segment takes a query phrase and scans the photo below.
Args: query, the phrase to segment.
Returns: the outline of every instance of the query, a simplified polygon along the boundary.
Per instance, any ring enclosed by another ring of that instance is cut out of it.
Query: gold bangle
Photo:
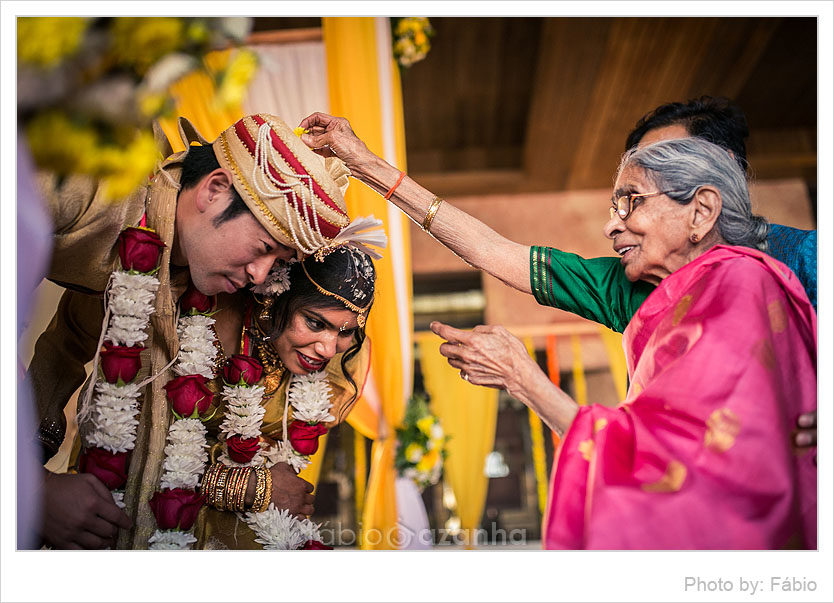
[[[212,506],[215,506],[216,493],[216,487],[223,465],[216,463],[211,465],[204,475],[201,486],[202,494],[206,496],[206,503]]]
[[[225,510],[225,485],[229,475],[229,468],[224,467],[217,481],[214,491],[214,507],[221,511]]]
[[[441,204],[443,203],[443,199],[439,198],[438,196],[434,195],[432,202],[428,210],[424,219],[421,227],[424,232],[429,232],[429,229]]]
[[[264,495],[264,500],[261,509],[262,512],[268,510],[269,506],[271,502],[272,482],[272,477],[271,472],[268,468],[264,467],[265,482]]]
[[[232,468],[233,475],[233,479],[227,486],[227,509],[233,511],[238,511],[242,510],[241,495],[241,488],[248,476],[249,468],[244,466],[236,466]]]
[[[252,474],[253,470],[251,467],[244,467],[243,476],[240,484],[238,488],[238,493],[236,501],[236,510],[243,512],[245,509],[245,497],[248,486],[249,479]]]
[[[255,496],[251,507],[253,511],[260,512],[263,506],[263,501],[266,494],[266,483],[267,479],[266,475],[270,471],[264,467],[259,467],[255,469],[257,479],[256,484]]]
[[[234,511],[234,503],[237,484],[239,482],[240,474],[239,467],[235,466],[229,467],[229,474],[224,487],[224,505],[227,510]]]

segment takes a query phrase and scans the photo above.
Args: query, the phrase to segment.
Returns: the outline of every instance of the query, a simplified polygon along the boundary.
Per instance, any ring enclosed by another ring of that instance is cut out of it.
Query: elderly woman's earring
[[[700,238],[700,236],[696,233],[692,233],[690,236],[690,241],[694,244],[699,242]]]

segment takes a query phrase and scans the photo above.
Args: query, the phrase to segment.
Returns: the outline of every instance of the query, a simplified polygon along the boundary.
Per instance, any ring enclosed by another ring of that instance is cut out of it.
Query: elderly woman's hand
[[[301,137],[302,141],[319,154],[326,157],[335,156],[342,160],[352,172],[361,169],[364,165],[373,161],[376,157],[356,135],[353,131],[347,119],[318,112],[305,118],[299,125],[307,131]]]
[[[435,321],[430,324],[431,331],[448,341],[440,346],[440,353],[448,359],[449,364],[461,371],[461,377],[474,384],[504,389],[511,395],[529,407],[553,430],[562,435],[577,415],[578,406],[567,394],[553,384],[528,353],[523,343],[501,326],[478,326],[469,333]]]
[[[448,341],[440,346],[440,353],[448,359],[449,364],[461,372],[461,377],[473,384],[505,389],[512,395],[518,397],[520,380],[523,369],[535,364],[529,355],[523,343],[501,326],[477,326],[471,332],[463,331],[436,321],[430,324],[431,331]]]
[[[793,435],[794,446],[801,449],[816,447],[817,441],[817,412],[813,411],[799,416],[797,423],[797,428]],[[816,452],[814,455],[814,461],[816,465]]]

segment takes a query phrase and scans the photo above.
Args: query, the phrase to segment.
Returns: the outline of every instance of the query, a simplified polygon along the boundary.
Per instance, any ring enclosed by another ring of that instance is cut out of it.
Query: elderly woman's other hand
[[[817,412],[813,411],[805,414],[800,415],[797,421],[797,428],[794,433],[793,437],[794,445],[798,448],[802,449],[816,447],[817,441]],[[816,453],[814,459],[816,464]]]
[[[319,154],[326,157],[335,156],[344,161],[348,168],[352,171],[359,169],[365,164],[373,160],[375,156],[357,136],[352,129],[347,119],[333,116],[320,112],[316,112],[305,118],[299,125],[307,131],[301,135],[301,140]]]
[[[448,359],[449,364],[461,372],[461,377],[473,384],[505,389],[512,395],[517,396],[524,369],[528,369],[533,365],[538,368],[530,357],[523,343],[501,326],[477,326],[471,331],[463,331],[436,321],[430,324],[431,331],[448,341],[440,346],[440,353]]]
[[[448,341],[440,346],[440,353],[447,358],[450,365],[460,370],[461,377],[476,385],[501,388],[536,412],[550,428],[561,435],[570,425],[578,412],[578,406],[567,394],[553,384],[528,353],[523,343],[501,326],[478,326],[471,331],[463,331],[436,321],[430,324],[431,331]]]

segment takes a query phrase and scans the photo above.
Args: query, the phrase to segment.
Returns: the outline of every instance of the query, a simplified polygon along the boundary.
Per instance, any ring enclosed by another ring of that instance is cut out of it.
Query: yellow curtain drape
[[[400,342],[411,338],[411,326],[401,324],[398,304],[410,304],[410,290],[405,299],[398,300],[395,288],[395,267],[390,250],[382,260],[376,262],[377,288],[373,310],[366,330],[373,343],[372,368],[381,404],[377,437],[373,445],[371,466],[362,525],[363,538],[362,549],[396,549],[397,517],[395,487],[396,474],[393,462],[396,448],[395,426],[401,422],[405,406],[403,356]],[[348,118],[354,130],[373,152],[384,157],[384,139],[386,126],[383,122],[382,92],[393,94],[394,132],[397,166],[405,167],[405,147],[402,126],[398,71],[393,65],[390,48],[378,48],[376,22],[374,18],[322,18],[322,27],[327,65],[330,109],[333,114]],[[387,234],[392,232],[392,219],[401,221],[396,229],[404,234],[403,249],[410,250],[405,219],[400,213],[389,217],[387,203],[381,196],[364,186],[353,183],[346,195],[349,216],[372,215],[383,220]],[[391,91],[382,90],[378,65],[379,53],[385,53],[392,73]],[[405,262],[405,268],[410,276],[410,261],[407,257],[397,259]]]
[[[168,119],[160,119],[159,123],[171,144],[173,151],[177,152],[185,149],[178,132],[177,117],[187,117],[200,133],[208,140],[213,140],[225,129],[244,116],[242,105],[222,108],[214,106],[213,101],[215,88],[211,78],[203,72],[194,72],[172,85],[170,90],[176,101],[175,115]],[[206,56],[205,60],[210,69],[219,70],[228,60],[231,50],[214,51]]]
[[[475,386],[461,379],[458,371],[450,366],[438,349],[443,340],[428,332],[417,337],[425,388],[431,399],[431,409],[441,420],[445,433],[450,436],[445,467],[445,479],[455,493],[462,530],[468,545],[474,543],[473,536],[480,523],[487,494],[488,480],[484,473],[485,461],[494,444],[499,391],[492,388]]]
[[[627,369],[622,342],[622,335],[612,331],[605,327],[600,326],[600,335],[604,343],[609,360],[609,365],[612,377],[617,393],[619,401],[625,400],[627,393]]]
[[[545,511],[548,488],[548,482],[546,464],[546,456],[544,443],[543,430],[544,426],[541,420],[535,412],[528,408],[528,419],[530,428],[532,455],[534,469],[534,473],[536,480],[538,504],[540,512],[543,516]],[[535,348],[532,337],[527,336],[523,341],[528,353],[534,360],[536,359]]]
[[[574,382],[574,391],[577,404],[583,406],[587,404],[587,387],[581,348],[581,341],[579,335],[571,335],[571,345],[573,362],[572,371]]]

